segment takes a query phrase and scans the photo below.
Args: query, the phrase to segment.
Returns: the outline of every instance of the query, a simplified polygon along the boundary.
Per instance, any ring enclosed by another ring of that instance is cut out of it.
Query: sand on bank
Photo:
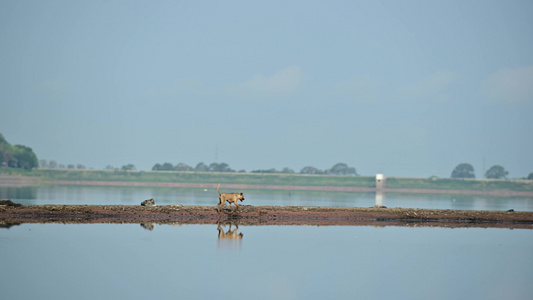
[[[384,226],[475,227],[518,228],[533,229],[533,212],[513,211],[492,211],[392,208],[378,207],[362,208],[330,207],[274,206],[241,206],[238,210],[226,206],[219,214],[215,206],[188,206],[176,205],[154,206],[119,205],[0,205],[0,226],[7,227],[11,224],[30,223],[147,223],[210,224],[216,224],[222,222],[230,222],[245,225],[361,225]]]

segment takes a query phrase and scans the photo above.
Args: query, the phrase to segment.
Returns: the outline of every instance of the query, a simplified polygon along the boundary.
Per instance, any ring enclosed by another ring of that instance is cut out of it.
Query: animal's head
[[[241,194],[238,194],[238,198],[241,202],[245,200],[243,193],[239,193]]]

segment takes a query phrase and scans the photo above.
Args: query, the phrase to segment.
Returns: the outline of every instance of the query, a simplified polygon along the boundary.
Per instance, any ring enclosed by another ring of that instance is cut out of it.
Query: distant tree
[[[121,169],[123,171],[131,171],[136,170],[135,166],[132,164],[126,164],[128,165],[123,165]]]
[[[355,168],[351,167],[344,163],[337,163],[337,164],[333,166],[330,170],[327,171],[328,174],[337,175],[343,175],[356,176],[357,174]]]
[[[498,179],[507,178],[508,173],[502,166],[498,165],[494,165],[485,173],[485,177],[488,179]]]
[[[77,164],[76,168],[79,169],[86,169],[86,167],[82,164]]]
[[[174,166],[170,163],[169,162],[165,162],[161,167],[161,170],[166,171],[172,171],[174,170]]]
[[[110,165],[107,165],[105,168],[105,170],[114,170],[114,167]]]
[[[191,167],[183,163],[179,163],[173,168],[177,171],[191,171],[192,169]]]
[[[467,163],[462,163],[458,165],[457,165],[453,171],[452,170],[451,178],[475,178],[475,176],[474,169],[472,165]]]
[[[274,168],[271,169],[265,170],[260,169],[258,170],[254,170],[250,172],[252,173],[281,173]]]
[[[527,178],[529,180],[533,180],[533,172],[529,174]]]
[[[48,164],[48,167],[52,169],[58,168],[58,163],[54,160],[50,160]]]
[[[300,174],[324,174],[324,172],[316,168],[311,166],[308,166],[301,169]]]
[[[0,166],[5,167],[9,167],[10,163],[15,161],[12,154],[12,147],[5,139],[1,133],[0,135]]]
[[[39,162],[36,155],[31,148],[23,145],[14,145],[9,144],[2,134],[0,134],[0,166],[10,167],[15,168],[24,168],[22,169],[30,170],[39,166]]]
[[[209,171],[209,167],[205,164],[203,162],[199,162],[201,163],[198,163],[194,169],[196,171],[204,172]]]
[[[68,164],[67,167],[67,169],[75,169],[75,168],[74,164]]]
[[[17,166],[24,169],[29,170],[33,169],[38,167],[38,161],[37,157],[31,148],[23,145],[15,145],[12,149],[13,153],[13,157],[17,162]]]
[[[58,164],[58,169],[65,169],[66,168],[64,164]]]
[[[235,171],[231,169],[227,163],[211,163],[209,166],[208,171],[215,172],[235,172]]]
[[[39,160],[39,167],[42,168],[48,168],[48,164],[47,160],[43,159]]]
[[[287,167],[286,167],[282,169],[281,173],[290,174],[294,174],[295,172],[295,171]]]
[[[152,170],[157,171],[172,171],[174,170],[174,166],[171,163],[167,162],[163,164],[156,164],[152,169]]]

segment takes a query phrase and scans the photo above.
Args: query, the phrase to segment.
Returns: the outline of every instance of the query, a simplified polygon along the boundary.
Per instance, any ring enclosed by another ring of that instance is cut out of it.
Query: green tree
[[[208,171],[215,172],[235,172],[235,171],[231,169],[227,163],[211,163],[209,166]]]
[[[457,165],[453,171],[452,170],[451,178],[475,178],[475,176],[474,169],[472,165],[467,163],[462,163],[458,165]]]
[[[170,163],[169,162],[165,162],[161,167],[161,170],[168,171],[172,171],[174,170],[174,166]]]
[[[136,170],[135,166],[132,164],[126,164],[128,165],[123,165],[121,169],[123,171],[131,171]]]
[[[174,166],[170,163],[167,162],[163,164],[162,165],[158,163],[151,169],[154,171],[172,171],[174,170]]]
[[[173,168],[177,171],[191,171],[192,169],[191,167],[186,164],[182,163],[179,163]]]
[[[5,139],[1,133],[0,136],[0,167],[16,167],[16,160],[13,155],[13,146],[8,143]]]
[[[38,161],[37,157],[31,148],[28,147],[23,145],[15,145],[13,148],[13,156],[16,161],[18,167],[23,169],[30,170],[38,167]]]
[[[485,177],[488,179],[502,179],[502,178],[506,179],[508,174],[508,173],[502,166],[498,165],[494,165],[485,173]]]
[[[195,171],[206,172],[209,170],[209,167],[205,164],[203,162],[199,162],[201,163],[198,163],[194,169]]]
[[[23,168],[27,170],[30,170],[38,167],[39,163],[37,157],[31,148],[23,145],[17,145],[13,146],[6,141],[2,134],[0,134],[0,166],[10,167],[17,168]]]
[[[48,167],[52,169],[58,168],[58,163],[54,160],[50,160],[52,161],[49,161]]]
[[[355,168],[351,167],[344,163],[337,163],[337,164],[333,166],[330,170],[327,171],[328,174],[337,175],[342,175],[357,176],[357,172],[356,172]]]
[[[533,180],[533,172],[529,174],[527,178],[529,180]]]
[[[257,170],[252,170],[251,173],[270,173],[268,174],[273,173],[281,173],[274,168],[270,168],[272,169],[265,170],[261,169]]]
[[[322,171],[314,167],[310,166],[307,166],[301,169],[300,174],[324,174],[324,171]]]
[[[39,168],[48,168],[48,164],[47,160],[43,159],[42,159],[40,160],[39,161]]]
[[[286,167],[282,169],[281,173],[292,174],[296,173],[295,172],[295,171],[287,167]]]

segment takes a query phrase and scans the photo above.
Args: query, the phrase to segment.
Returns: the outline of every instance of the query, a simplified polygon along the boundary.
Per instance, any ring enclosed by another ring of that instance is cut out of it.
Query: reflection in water
[[[385,197],[383,191],[376,191],[375,196],[375,206],[381,207],[379,206],[384,206],[384,201]]]
[[[361,207],[381,206],[411,208],[440,209],[489,210],[504,210],[513,209],[517,211],[533,211],[533,196],[513,197],[474,195],[423,194],[372,192],[367,193],[304,191],[246,190],[247,197],[253,201],[253,206],[284,206]],[[48,186],[35,186],[31,187],[0,187],[0,199],[9,199],[16,203],[41,205],[45,204],[70,205],[138,205],[142,200],[154,198],[159,205],[170,205],[178,203],[185,206],[193,205],[198,206],[214,206],[218,202],[216,190],[204,189],[169,188],[133,187]]]
[[[149,231],[153,230],[156,224],[157,223],[142,223],[139,225],[145,229],[149,230]]]
[[[186,225],[179,228],[169,227],[174,224],[165,223],[151,231],[144,230],[137,224],[24,224],[0,231],[0,299],[205,299],[229,299],[236,300],[253,298],[262,299],[525,299],[531,299],[533,270],[533,230],[524,230],[460,228],[427,228],[351,226],[245,226],[239,222],[239,229],[247,232],[247,238],[241,249],[231,252],[214,249],[214,237],[216,225]],[[219,224],[225,234],[235,230],[235,224]],[[244,239],[216,239],[221,242],[238,242]]]
[[[0,187],[0,199],[36,199],[37,197],[37,187],[33,186],[28,186],[30,187]]]
[[[239,228],[237,223],[229,222],[224,222],[219,221],[217,224],[218,235],[217,246],[217,250],[240,250],[241,246],[241,242],[243,237],[243,233],[238,233]],[[223,222],[224,226],[229,224],[229,228],[226,232],[222,224]],[[233,224],[235,227],[232,231],[232,226]]]

